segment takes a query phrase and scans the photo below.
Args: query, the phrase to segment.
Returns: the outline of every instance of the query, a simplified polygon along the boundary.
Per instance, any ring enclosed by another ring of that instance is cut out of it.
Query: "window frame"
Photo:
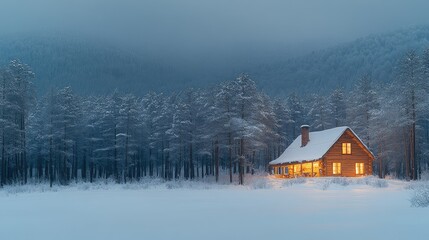
[[[293,166],[294,170],[294,174],[298,173],[301,174],[302,172],[302,168],[301,164],[294,164]]]
[[[365,173],[365,167],[364,169],[365,164],[360,162],[359,163],[355,163],[355,169],[356,175],[364,175]]]
[[[342,155],[351,155],[352,153],[352,147],[351,142],[343,142],[342,145]]]
[[[333,162],[333,163],[332,167],[333,165],[332,172],[333,170],[333,175],[341,175],[342,173],[342,166],[341,162]]]

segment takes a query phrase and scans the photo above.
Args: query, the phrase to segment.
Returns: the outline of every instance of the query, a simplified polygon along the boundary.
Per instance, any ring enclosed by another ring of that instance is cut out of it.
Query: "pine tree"
[[[350,95],[348,112],[347,116],[349,120],[348,121],[354,130],[368,147],[371,147],[372,143],[370,137],[370,129],[372,118],[372,113],[374,109],[378,108],[378,104],[376,100],[376,93],[373,88],[372,83],[372,78],[368,75],[363,75],[357,82],[351,95]]]
[[[332,126],[337,127],[345,125],[345,122],[347,117],[346,110],[347,108],[343,90],[341,89],[335,89],[329,97],[330,118],[330,119],[334,121],[332,125]]]
[[[323,96],[315,94],[312,94],[309,102],[311,105],[309,106],[308,115],[311,123],[310,126],[315,130],[324,130],[330,128],[331,128],[331,120],[330,115],[331,117],[330,107],[327,99]]]
[[[234,82],[236,91],[235,102],[236,108],[238,111],[238,117],[232,120],[232,126],[236,131],[239,142],[239,158],[238,156],[239,164],[239,184],[244,184],[244,173],[246,165],[249,163],[250,147],[252,138],[262,130],[257,126],[256,115],[259,104],[258,100],[259,100],[255,82],[246,74],[241,74]]]
[[[293,93],[287,97],[287,112],[288,120],[287,125],[288,123],[288,130],[289,134],[288,135],[289,139],[288,140],[288,144],[290,144],[300,133],[300,127],[302,124],[306,124],[305,114],[304,107],[299,96],[297,94]]]
[[[420,105],[423,101],[422,97],[426,96],[427,83],[424,81],[422,63],[417,53],[413,49],[412,51],[407,52],[401,63],[401,69],[400,76],[403,99],[403,108],[407,117],[407,121],[405,124],[405,135],[406,139],[404,139],[407,146],[406,165],[407,178],[414,180],[418,179],[418,163],[416,147],[416,141],[418,118],[420,118],[420,113],[419,109]]]

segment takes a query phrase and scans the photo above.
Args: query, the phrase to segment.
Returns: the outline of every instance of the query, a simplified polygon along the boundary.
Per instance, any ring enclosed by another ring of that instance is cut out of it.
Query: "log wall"
[[[366,148],[364,146],[348,129],[338,140],[325,155],[323,159],[324,165],[324,171],[327,176],[340,176],[353,177],[372,174],[372,165],[373,157],[365,150]],[[351,148],[352,150],[350,155],[346,154],[342,154],[342,143],[351,143]],[[361,175],[356,175],[356,163],[364,163],[364,173]],[[341,174],[335,175],[333,173],[333,163],[341,163]]]

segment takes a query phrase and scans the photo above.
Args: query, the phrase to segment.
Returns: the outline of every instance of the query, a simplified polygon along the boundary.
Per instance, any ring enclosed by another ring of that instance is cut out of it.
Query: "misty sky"
[[[121,47],[138,47],[143,50],[167,56],[171,55],[180,56],[195,53],[201,53],[209,50],[219,54],[235,52],[288,50],[292,52],[302,50],[307,51],[349,41],[374,33],[385,32],[417,25],[429,24],[429,1],[425,0],[257,0],[215,0],[211,1],[201,0],[33,0],[0,0],[0,27],[2,34],[27,34],[56,32],[61,34],[66,33],[74,36],[98,38]]]

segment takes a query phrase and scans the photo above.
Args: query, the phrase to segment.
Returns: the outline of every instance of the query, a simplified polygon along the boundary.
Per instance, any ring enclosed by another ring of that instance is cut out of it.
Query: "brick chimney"
[[[301,128],[301,144],[302,142],[301,147],[302,147],[306,146],[310,140],[309,137],[309,132],[310,126],[308,125],[302,125]]]

